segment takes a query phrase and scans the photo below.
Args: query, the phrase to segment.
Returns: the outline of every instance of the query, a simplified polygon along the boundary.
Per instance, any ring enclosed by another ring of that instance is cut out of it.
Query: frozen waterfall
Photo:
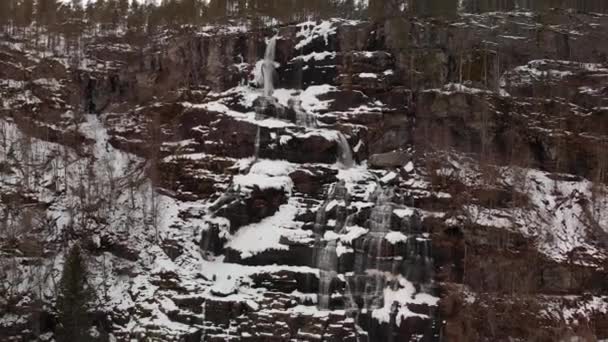
[[[337,132],[338,140],[337,138],[338,148],[338,160],[340,164],[343,168],[350,168],[354,165],[354,161],[352,151],[350,146],[344,134]]]
[[[293,97],[289,99],[288,105],[292,108],[295,113],[296,125],[307,128],[317,128],[318,126],[317,121],[315,115],[311,113],[306,111],[302,106],[302,100],[298,97]]]
[[[270,38],[267,44],[263,62],[262,67],[262,74],[264,90],[263,95],[268,98],[273,95],[274,89],[274,82],[273,82],[276,70],[275,67],[275,58],[276,44],[277,36],[275,35],[274,37]]]

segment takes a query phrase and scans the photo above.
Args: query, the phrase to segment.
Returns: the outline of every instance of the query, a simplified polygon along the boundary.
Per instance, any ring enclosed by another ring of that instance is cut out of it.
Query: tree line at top
[[[247,21],[252,24],[267,24],[334,17],[351,18],[374,18],[408,14],[430,16],[454,16],[458,11],[475,12],[522,9],[541,10],[552,8],[570,8],[587,12],[608,12],[608,1],[602,0],[466,0],[462,2],[458,0],[261,0],[163,0],[158,4],[154,1],[147,0],[143,2],[124,0],[72,0],[68,2],[57,0],[0,0],[0,27],[16,29],[36,24],[47,28],[51,31],[69,30],[78,32],[90,27],[98,27],[111,29],[120,27],[150,32],[161,26],[196,25],[224,22],[228,20]]]
[[[364,9],[357,0],[162,0],[158,5],[155,1],[103,0],[90,1],[76,0],[65,2],[57,0],[0,0],[0,26],[6,30],[8,26],[12,29],[28,27],[34,24],[53,30],[61,30],[62,26],[71,25],[76,30],[99,26],[106,29],[122,27],[137,30],[151,31],[160,26],[197,25],[223,22],[231,19],[238,20],[260,21],[265,19],[284,22],[300,20],[307,18],[340,17],[352,17],[360,13]]]

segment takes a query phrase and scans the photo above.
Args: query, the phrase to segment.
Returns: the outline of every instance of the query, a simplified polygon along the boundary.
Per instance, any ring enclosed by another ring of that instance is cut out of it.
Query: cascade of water
[[[326,203],[321,204],[317,210],[315,218],[314,231],[314,233],[318,235],[316,236],[321,236],[323,233],[323,229],[325,224],[326,218],[326,210],[328,203],[328,201],[324,202]],[[330,196],[327,197],[331,199],[331,192],[334,189],[330,190]]]
[[[256,161],[259,157],[260,141],[260,139],[261,131],[260,126],[258,126],[254,144],[254,155]]]
[[[395,191],[392,188],[382,189],[379,185],[375,194],[376,197],[375,204],[370,214],[369,224],[370,228],[369,257],[373,263],[372,269],[367,271],[368,275],[372,278],[365,291],[364,301],[367,308],[372,309],[379,307],[383,305],[383,294],[386,268],[383,264],[384,260],[386,242],[385,237],[386,233],[390,231],[393,209],[393,205],[391,201]]]
[[[276,45],[277,35],[268,40],[262,67],[262,73],[264,88],[264,96],[270,98],[274,91],[274,87],[273,80],[275,72],[275,57]]]
[[[328,241],[324,244],[321,238],[325,232],[327,209],[330,202],[339,199],[348,202],[348,192],[345,186],[344,182],[339,182],[330,189],[327,200],[318,209],[316,215],[314,231],[316,236],[315,249],[315,262],[319,272],[318,304],[318,308],[322,310],[328,310],[330,307],[332,286],[338,273],[338,269],[337,240]],[[342,222],[345,221],[354,220],[353,213],[346,218],[342,220],[336,220],[341,222],[334,227],[334,231],[338,231],[342,229]]]
[[[328,191],[328,195],[326,201],[322,204],[321,204],[317,210],[315,220],[315,227],[314,232],[319,235],[322,235],[324,232],[324,228],[326,221],[326,211],[330,201],[336,199],[347,200],[348,196],[348,190],[346,189],[344,181],[340,181],[340,182],[333,184]]]
[[[385,242],[384,237],[377,237],[376,240],[376,247],[375,245],[376,253],[375,259],[376,263],[376,270],[377,270],[374,274],[374,298],[377,300],[372,304],[376,307],[381,307],[383,302],[383,294],[384,282],[385,278],[383,272],[382,258],[383,256],[383,246],[386,245]]]
[[[289,100],[289,104],[293,109],[296,116],[296,125],[308,128],[317,128],[317,124],[316,117],[312,114],[308,112],[303,109],[301,99],[297,98],[292,98]]]
[[[394,190],[392,188],[382,189],[379,185],[376,191],[376,197],[375,204],[370,214],[370,230],[373,232],[388,232],[390,229],[392,213],[393,213],[393,204],[390,202],[394,194]]]
[[[329,310],[332,290],[331,287],[332,283],[337,275],[338,261],[336,250],[336,241],[329,241],[324,248],[320,250],[319,257],[317,263],[320,273],[319,285],[318,304],[319,309],[324,310]]]
[[[334,276],[330,270],[331,264],[331,248],[328,244],[323,247],[321,237],[324,232],[324,228],[326,220],[326,211],[329,201],[325,201],[325,203],[321,204],[317,210],[315,221],[314,230],[316,238],[315,239],[314,258],[313,260],[319,270],[319,285],[317,294],[318,302],[318,309],[325,310],[329,309],[331,282]],[[335,190],[335,185],[329,192],[328,199],[331,198]],[[333,252],[335,253],[335,248]]]
[[[355,225],[355,221],[357,214],[357,212],[353,212],[353,213],[347,215],[341,228],[338,232],[341,234],[345,234],[346,232],[346,227],[350,227],[354,225]]]
[[[341,165],[345,168],[350,168],[354,165],[354,161],[351,148],[345,136],[341,132],[337,132],[338,138],[337,143],[338,141],[338,160]]]
[[[348,314],[355,318],[355,321],[357,321],[357,317],[359,309],[359,308],[355,299],[354,294],[356,292],[353,292],[351,286],[349,278],[345,283],[345,288],[346,302],[346,306],[345,308]]]

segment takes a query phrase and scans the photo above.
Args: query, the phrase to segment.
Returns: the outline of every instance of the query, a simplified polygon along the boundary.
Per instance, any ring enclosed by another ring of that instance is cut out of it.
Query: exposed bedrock
[[[442,18],[398,16],[380,22],[337,20],[297,23],[249,32],[242,27],[180,29],[149,37],[143,45],[129,35],[102,34],[85,39],[84,57],[78,62],[33,53],[33,47],[0,38],[1,206],[0,256],[14,287],[0,287],[0,340],[35,339],[34,330],[52,334],[56,324],[53,295],[39,286],[60,273],[65,247],[78,240],[87,254],[96,291],[95,324],[99,331],[112,333],[118,342],[142,339],[201,341],[594,341],[608,338],[607,232],[608,52],[608,16],[553,10],[545,13],[499,12]]]

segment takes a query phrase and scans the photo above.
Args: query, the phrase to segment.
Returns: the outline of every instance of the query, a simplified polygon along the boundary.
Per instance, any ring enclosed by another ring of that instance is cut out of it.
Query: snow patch
[[[410,317],[415,317],[428,318],[428,316],[412,312],[407,306],[407,304],[424,304],[435,307],[440,299],[425,293],[417,293],[412,283],[399,275],[398,282],[398,288],[394,289],[388,287],[384,289],[384,307],[373,310],[372,317],[382,323],[389,323],[394,304],[397,310],[396,315],[396,322],[399,327],[404,320]]]
[[[385,235],[385,239],[390,243],[394,245],[395,244],[402,242],[406,242],[408,238],[406,238],[408,237],[400,232],[396,232],[392,231],[394,232],[390,232]]]
[[[328,45],[329,41],[328,39],[330,35],[336,34],[338,28],[332,24],[334,22],[325,20],[318,23],[311,21],[306,22],[298,24],[299,31],[297,32],[297,36],[300,40],[295,47],[296,50],[300,49],[306,46],[311,43],[315,39],[321,37],[325,40],[325,44]]]
[[[272,216],[265,218],[261,222],[248,225],[239,229],[232,239],[228,242],[226,246],[240,252],[242,258],[248,258],[268,250],[289,250],[289,246],[280,243],[281,237],[286,236],[293,239],[305,239],[310,237],[312,232],[292,228],[300,225],[293,221],[298,211],[294,200],[290,199],[288,203],[281,206],[277,212]]]

